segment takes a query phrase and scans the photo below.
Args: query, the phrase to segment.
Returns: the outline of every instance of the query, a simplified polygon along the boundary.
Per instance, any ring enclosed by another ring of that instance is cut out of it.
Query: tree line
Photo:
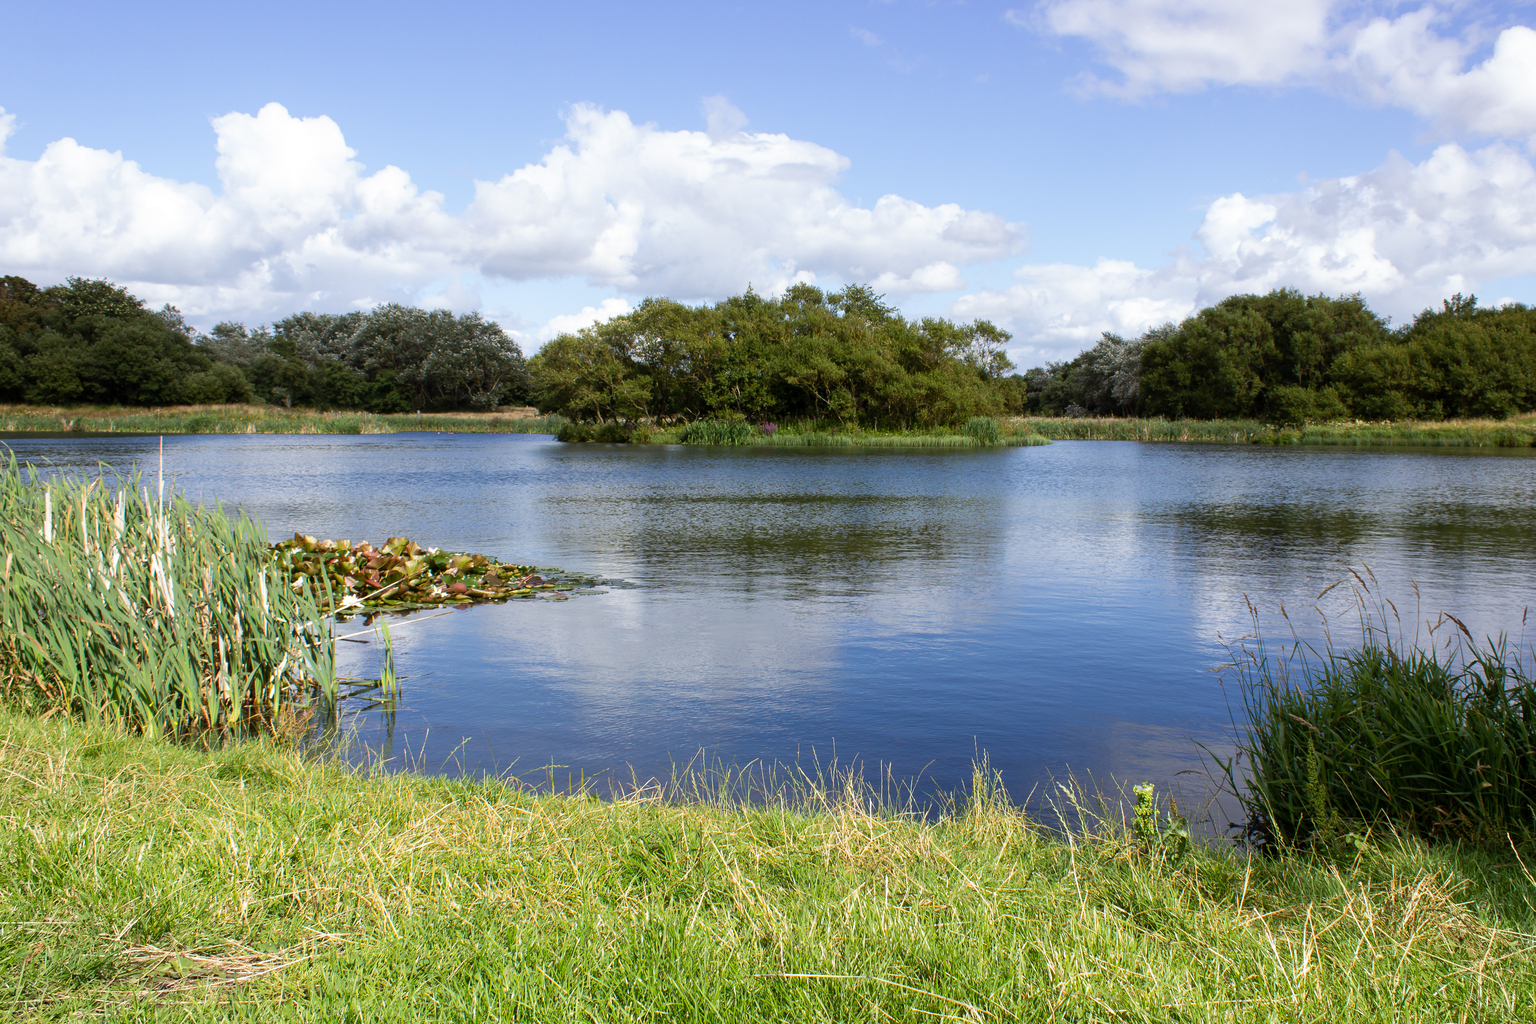
[[[1536,409],[1536,309],[1521,304],[1480,308],[1475,296],[1456,295],[1394,330],[1357,295],[1335,298],[1280,288],[1265,295],[1235,295],[1176,324],[1158,326],[1131,341],[1106,332],[1098,344],[1071,360],[1029,370],[1025,376],[1025,412],[1048,415],[1121,415],[1200,419],[1249,418],[1275,423],[1339,420],[1437,420],[1451,418],[1502,418]]]
[[[141,300],[106,281],[71,278],[64,284],[42,289],[20,277],[0,277],[0,400],[66,405],[81,403],[156,405],[260,402],[278,405],[388,412],[423,410],[486,409],[527,400],[532,383],[518,344],[498,325],[474,313],[461,315],[388,304],[366,313],[298,313],[255,331],[235,322],[219,323],[207,335],[193,330],[172,305],[153,312]]]
[[[1307,296],[1290,289],[1236,296],[1129,340],[1110,333],[1075,358],[1016,373],[1004,350],[1012,337],[986,320],[906,319],[866,285],[829,292],[799,283],[776,299],[747,293],[698,307],[651,297],[630,313],[552,340],[529,360],[500,326],[479,316],[390,304],[346,314],[298,313],[256,330],[228,321],[200,334],[171,305],[155,310],[111,282],[78,278],[44,289],[16,276],[0,278],[0,401],[157,405],[248,402],[385,412],[493,408],[515,403],[589,422],[724,420],[755,423],[798,418],[852,427],[921,429],[1003,414],[1249,418],[1284,424],[1347,418],[1381,420],[1503,417],[1536,409],[1536,309],[1518,304],[1489,309],[1460,294],[1395,329],[1357,296]]]

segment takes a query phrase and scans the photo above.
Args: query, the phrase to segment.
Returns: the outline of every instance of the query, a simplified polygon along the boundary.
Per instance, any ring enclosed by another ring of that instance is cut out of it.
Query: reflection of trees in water
[[[1000,499],[935,496],[873,496],[802,493],[798,494],[629,495],[610,501],[573,496],[556,500],[579,505],[583,528],[601,534],[604,543],[652,569],[651,579],[672,576],[730,577],[745,593],[778,586],[812,594],[868,592],[870,580],[937,573],[949,577],[960,563],[995,561],[1003,542],[1003,503]]]
[[[1398,510],[1377,511],[1296,504],[1184,504],[1155,517],[1181,526],[1206,539],[1232,543],[1281,541],[1314,550],[1320,542],[1341,549],[1368,540],[1393,540],[1418,550],[1437,550],[1530,558],[1532,537],[1536,537],[1536,509],[1516,506],[1437,502],[1409,504]]]

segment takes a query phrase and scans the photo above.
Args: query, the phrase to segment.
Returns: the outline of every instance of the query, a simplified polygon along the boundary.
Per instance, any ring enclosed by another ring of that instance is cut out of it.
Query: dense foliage
[[[1490,310],[1459,294],[1394,330],[1358,296],[1305,296],[1294,290],[1232,296],[1176,324],[1164,324],[1130,340],[1110,333],[1073,359],[1015,374],[1003,350],[1011,336],[985,320],[962,325],[942,318],[906,319],[865,285],[829,293],[802,283],[775,300],[752,292],[698,307],[651,297],[630,313],[550,341],[529,361],[502,328],[480,316],[386,304],[365,313],[297,313],[259,330],[228,321],[198,335],[170,305],[157,311],[106,281],[78,279],[43,290],[18,277],[0,278],[0,401],[158,405],[240,402],[386,413],[494,408],[531,401],[543,411],[586,423],[807,421],[850,428],[922,430],[1005,414],[1255,420],[1285,425],[1351,419],[1378,421],[1495,418],[1536,410],[1536,309],[1517,304]]]
[[[831,294],[801,283],[774,300],[750,292],[712,305],[692,307],[664,299],[647,299],[635,311],[579,332],[555,338],[530,360],[536,406],[580,420],[710,419],[758,422],[798,417],[867,426],[946,426],[1005,411],[1003,375],[1013,368],[1002,351],[1010,336],[984,320],[962,326],[939,318],[907,321],[865,286],[852,286]]]
[[[1249,418],[1285,423],[1341,419],[1393,420],[1507,416],[1536,409],[1536,309],[1517,304],[1494,309],[1478,308],[1475,297],[1454,296],[1438,310],[1425,310],[1410,324],[1394,331],[1357,296],[1331,298],[1282,289],[1263,295],[1235,295],[1176,324],[1161,325],[1131,342],[1107,333],[1099,344],[1070,361],[1026,372],[1025,410],[1047,414],[1140,415],[1198,419]]]
[[[491,409],[504,402],[525,401],[531,384],[521,350],[502,328],[474,313],[458,316],[446,310],[426,311],[388,303],[368,313],[329,314],[299,313],[254,332],[237,323],[220,323],[206,337],[192,330],[173,306],[150,312],[139,299],[105,281],[71,278],[66,284],[42,289],[17,276],[0,279],[0,400],[58,404],[86,402],[132,405],[161,405],[260,401],[278,405],[390,412],[468,408]]]
[[[0,277],[0,399],[55,404],[90,402],[150,405],[250,400],[251,391],[242,374],[233,367],[219,365],[193,343],[192,333],[173,307],[154,312],[146,310],[142,301],[106,282],[71,278],[67,284],[41,289],[20,277]]]

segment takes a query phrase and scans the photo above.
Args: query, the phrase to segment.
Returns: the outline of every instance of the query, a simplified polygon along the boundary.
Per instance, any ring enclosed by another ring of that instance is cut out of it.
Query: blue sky
[[[990,318],[1011,330],[1020,364],[1070,356],[1108,329],[1131,334],[1233,293],[1285,286],[1337,294],[1358,291],[1398,321],[1460,289],[1490,300],[1536,301],[1536,9],[1528,4],[1106,0],[920,3],[894,1],[811,4],[509,4],[27,5],[7,15],[7,60],[0,68],[0,270],[50,284],[72,274],[110,277],[156,303],[173,301],[204,327],[226,317],[259,323],[301,308],[343,310],[391,300],[483,310],[517,332],[527,346],[658,293],[698,301],[807,279],[827,287],[868,280],[908,313]]]

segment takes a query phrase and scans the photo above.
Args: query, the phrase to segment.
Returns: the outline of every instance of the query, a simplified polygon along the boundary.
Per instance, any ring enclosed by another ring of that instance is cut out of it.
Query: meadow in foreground
[[[979,775],[975,793],[951,815],[932,821],[873,808],[860,788],[808,781],[755,808],[710,798],[708,788],[679,803],[642,788],[616,800],[532,793],[515,784],[360,771],[308,759],[272,741],[251,741],[209,754],[99,726],[0,711],[0,995],[15,1015],[32,1019],[411,1020],[773,1020],[1520,1021],[1536,1001],[1536,885],[1517,857],[1375,834],[1342,858],[1296,853],[1271,860],[1138,836],[1114,819],[1064,837],[1031,824]]]

